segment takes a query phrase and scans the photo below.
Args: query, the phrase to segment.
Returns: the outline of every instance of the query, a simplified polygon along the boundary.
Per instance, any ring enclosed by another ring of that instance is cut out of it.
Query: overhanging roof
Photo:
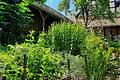
[[[41,4],[36,2],[31,5],[31,6],[39,10],[42,10],[50,14],[54,17],[56,17],[56,18],[61,20],[70,21],[70,19],[68,19],[68,18],[57,11],[48,6],[44,4]]]

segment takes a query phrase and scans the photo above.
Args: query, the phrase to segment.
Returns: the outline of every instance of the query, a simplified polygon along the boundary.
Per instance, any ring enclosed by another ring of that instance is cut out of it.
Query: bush
[[[81,54],[82,50],[82,48],[83,48],[85,44],[83,43],[85,43],[85,39],[87,34],[86,29],[81,25],[64,22],[60,22],[62,23],[56,24],[57,23],[52,24],[51,28],[48,33],[48,41],[49,39],[48,43],[51,47],[52,45],[53,50],[58,51],[67,51],[65,52],[70,53],[74,55],[78,55]]]
[[[112,59],[112,48],[111,48],[105,44],[105,43],[100,37],[96,36],[94,35],[96,34],[91,33],[91,35],[90,33],[86,39],[86,54],[85,54],[86,56],[85,65],[86,63],[85,67],[86,65],[85,70],[87,71],[85,71],[88,78],[88,79],[93,80],[106,80],[106,76],[113,80],[117,78],[118,74],[117,68],[118,70],[118,65],[115,63],[118,63],[118,61]]]
[[[60,63],[60,61],[63,59],[57,54],[53,54],[50,50],[49,48],[40,47],[39,44],[28,44],[26,47],[27,50],[28,48],[28,55],[27,53],[28,57],[28,71],[29,69],[28,74],[30,80],[43,79],[45,77],[46,77],[51,80],[53,79],[57,79],[61,78],[62,74],[62,69]],[[23,44],[21,45],[25,45],[27,44]],[[31,47],[28,47],[29,46]]]

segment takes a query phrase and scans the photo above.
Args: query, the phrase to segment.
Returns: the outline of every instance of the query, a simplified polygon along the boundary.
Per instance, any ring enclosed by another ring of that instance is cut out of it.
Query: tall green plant
[[[65,52],[70,53],[74,55],[78,55],[81,54],[82,50],[83,47],[84,49],[85,41],[85,40],[87,33],[85,29],[82,25],[75,24],[64,22],[63,22],[56,24],[57,23],[52,24],[52,26],[48,33],[48,44],[56,51],[67,51]]]

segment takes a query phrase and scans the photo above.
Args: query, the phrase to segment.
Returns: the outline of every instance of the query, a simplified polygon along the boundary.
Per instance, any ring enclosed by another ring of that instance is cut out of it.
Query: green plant
[[[19,79],[19,76],[16,74],[21,72],[18,71],[17,63],[16,65],[17,61],[13,61],[15,60],[15,55],[14,57],[12,53],[11,55],[11,52],[9,48],[8,47],[4,47],[4,50],[3,48],[1,49],[0,47],[0,59],[5,65],[5,73],[2,75],[8,80],[14,80]],[[1,45],[1,47],[2,47],[2,46]]]
[[[108,76],[112,79],[114,79],[118,76],[117,72],[118,66],[116,64],[117,61],[115,60],[111,60],[112,58],[112,48],[108,47],[103,40],[99,37],[92,33],[92,34],[89,35],[86,39],[86,53],[83,55],[86,55],[85,62],[86,63],[85,68],[86,72],[85,70],[87,77],[87,79],[94,80],[106,80],[106,76]]]
[[[74,55],[78,55],[81,54],[82,50],[82,49],[84,46],[85,40],[87,33],[86,28],[85,30],[84,26],[77,24],[73,24],[69,22],[63,22],[56,24],[57,23],[52,24],[51,28],[48,33],[48,44],[54,49],[52,50],[59,51],[67,51],[65,52],[70,53]]]

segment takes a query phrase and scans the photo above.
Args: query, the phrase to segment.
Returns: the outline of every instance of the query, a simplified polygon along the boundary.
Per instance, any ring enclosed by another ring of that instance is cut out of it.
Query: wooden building
[[[119,6],[120,4],[120,0],[110,0],[110,5],[111,11],[112,11],[118,14],[114,19],[115,22],[111,22],[110,20],[104,19],[99,20],[95,20],[90,23],[89,27],[94,28],[92,29],[96,31],[97,29],[101,29],[102,34],[104,34],[104,36],[113,36],[111,37],[115,40],[119,40],[118,39],[120,40],[120,10]]]
[[[50,25],[54,22],[60,22],[62,20],[69,21],[69,19],[57,11],[44,4],[40,4],[39,2],[35,2],[34,4],[30,5],[30,7],[29,7],[31,11],[34,15],[33,18],[34,22],[33,26],[34,25],[33,27],[35,31],[47,31]]]
[[[94,31],[101,30],[101,34],[103,34],[105,36],[110,36],[115,40],[116,40],[120,39],[120,19],[118,16],[116,19],[115,17],[115,22],[114,23],[108,20],[103,20],[105,19],[99,20],[95,20],[91,22],[89,27],[91,27]]]

